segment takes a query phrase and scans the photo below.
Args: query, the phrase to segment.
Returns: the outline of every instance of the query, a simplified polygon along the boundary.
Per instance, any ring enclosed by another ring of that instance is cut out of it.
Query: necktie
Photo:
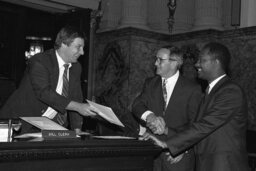
[[[163,94],[164,102],[164,111],[165,111],[167,104],[167,91],[166,87],[167,81],[168,80],[164,79],[162,85]]]
[[[205,95],[203,101],[204,99],[204,103],[205,103],[209,94],[209,87],[210,89],[209,84],[205,90]]]
[[[68,79],[67,75],[68,69],[69,64],[64,64],[64,69],[65,67],[63,75],[63,82],[62,95],[66,97],[68,97],[68,90],[69,86]],[[66,123],[67,119],[67,113],[63,114],[59,113],[57,115],[57,121],[60,125],[64,125]]]
[[[205,91],[205,94],[208,95],[209,94],[209,90],[210,86],[208,85]]]

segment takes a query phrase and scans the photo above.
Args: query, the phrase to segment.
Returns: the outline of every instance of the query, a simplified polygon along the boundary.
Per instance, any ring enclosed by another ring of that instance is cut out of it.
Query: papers
[[[23,120],[33,125],[42,130],[69,130],[64,127],[51,120],[46,117],[19,117]]]
[[[20,135],[15,136],[14,138],[42,138],[42,133],[40,132],[36,132],[38,133],[27,133]]]
[[[91,101],[87,100],[87,101],[90,105],[91,106],[97,111],[97,115],[98,114],[105,119],[111,123],[124,127],[123,123],[121,123],[121,122],[116,116],[112,109],[109,107],[101,105]]]
[[[137,139],[133,137],[120,136],[93,136],[94,138],[105,139]]]
[[[8,124],[0,124],[0,142],[8,142],[8,138],[10,137],[10,131],[9,133],[10,130],[8,128]]]

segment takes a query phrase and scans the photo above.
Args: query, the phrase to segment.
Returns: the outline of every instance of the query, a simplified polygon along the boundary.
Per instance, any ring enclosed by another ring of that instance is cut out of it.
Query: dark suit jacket
[[[185,130],[170,138],[167,142],[169,149],[174,155],[179,153],[196,144],[195,151],[197,155],[197,171],[247,171],[248,169],[246,146],[247,113],[247,108],[246,99],[242,90],[239,86],[235,84],[226,76],[219,81],[213,88],[202,104],[201,104],[197,121]]]
[[[18,89],[13,93],[2,108],[0,112],[0,118],[13,118],[23,116],[41,116],[46,110],[49,106],[61,113],[65,113],[66,112],[65,108],[71,100],[82,102],[82,94],[80,82],[81,67],[79,63],[73,63],[71,68],[69,70],[69,94],[68,99],[56,93],[56,88],[58,81],[59,71],[57,59],[55,52],[56,51],[52,49],[36,55],[29,60],[28,65]],[[78,114],[73,112],[69,117],[71,125],[71,129],[77,128],[81,128],[82,124],[82,117]],[[27,129],[23,127],[22,130]]]
[[[184,125],[188,125],[194,121],[201,99],[202,95],[200,86],[186,79],[180,75],[174,88],[173,92],[171,96],[164,116],[163,115],[164,102],[162,90],[162,81],[160,76],[149,78],[145,81],[144,87],[140,95],[134,101],[132,109],[134,114],[139,118],[141,118],[141,116],[145,111],[149,110],[155,113],[155,115],[163,117],[169,130],[167,136],[162,135],[157,137],[165,141],[169,137],[173,136],[178,131],[180,127],[184,127]],[[162,164],[158,161],[156,161],[156,167],[159,167],[155,170],[169,170],[182,171],[186,170],[191,171],[191,168],[193,168],[194,157],[191,150],[189,154],[188,152],[184,157],[179,163],[171,165],[167,162],[165,154],[162,154],[161,160]]]

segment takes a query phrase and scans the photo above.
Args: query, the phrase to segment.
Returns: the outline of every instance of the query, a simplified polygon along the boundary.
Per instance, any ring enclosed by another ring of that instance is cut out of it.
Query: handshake
[[[163,118],[159,116],[154,116],[156,115],[152,113],[148,115],[146,119],[146,126],[150,129],[153,134],[149,133],[150,132],[145,132],[140,139],[143,140],[151,140],[158,146],[164,149],[168,149],[167,143],[158,139],[154,134],[163,135],[167,135],[168,133],[168,129],[165,122]],[[165,154],[167,158],[166,160],[172,164],[178,163],[183,157],[184,153],[174,157],[175,156],[172,156],[170,152],[165,152]]]
[[[168,133],[168,127],[167,129],[166,124],[163,118],[159,116],[155,116],[155,114],[151,113],[147,116],[146,121],[146,126],[155,134],[161,135],[163,134],[167,135]]]

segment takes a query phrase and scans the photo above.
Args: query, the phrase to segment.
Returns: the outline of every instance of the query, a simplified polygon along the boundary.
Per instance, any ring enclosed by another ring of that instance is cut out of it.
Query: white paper
[[[119,120],[111,108],[106,106],[101,105],[91,101],[87,100],[87,101],[90,105],[91,106],[97,111],[97,115],[98,114],[105,119],[111,123],[124,127],[123,123]]]
[[[36,132],[38,133],[27,133],[15,136],[14,138],[42,138],[42,133],[40,132]]]
[[[0,142],[7,142],[8,140],[8,131],[9,133],[8,126],[6,125],[4,126],[0,126]]]
[[[64,127],[60,125],[46,117],[19,117],[23,120],[33,125],[42,130],[69,130]]]

